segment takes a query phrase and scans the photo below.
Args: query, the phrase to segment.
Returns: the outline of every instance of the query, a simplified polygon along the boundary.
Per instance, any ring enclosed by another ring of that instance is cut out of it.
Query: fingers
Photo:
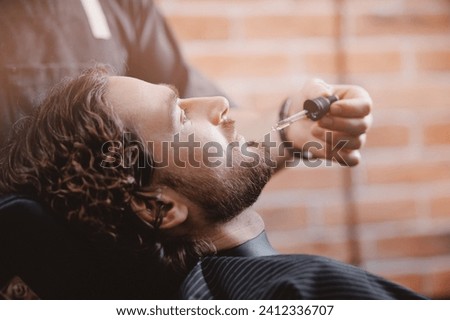
[[[321,146],[311,151],[316,157],[331,160],[347,166],[354,166],[360,163],[361,157],[359,150],[366,143],[366,134],[353,135],[340,131],[332,131],[322,128],[317,124],[311,128],[311,134],[320,142],[314,145]]]
[[[359,151],[357,150],[351,150],[353,151],[347,152],[343,151],[336,156],[336,161],[344,165],[349,166],[355,166],[359,164],[361,160],[361,155]]]
[[[311,99],[315,98],[319,96],[329,96],[333,94],[333,87],[322,80],[320,79],[312,79],[306,83],[302,89],[302,90],[305,94],[306,98]]]
[[[354,136],[358,135],[363,134],[368,130],[371,125],[372,121],[372,117],[373,116],[369,115],[363,118],[345,118],[327,115],[318,121],[318,125],[324,129],[343,132],[349,135],[353,135]]]
[[[362,118],[368,115],[371,111],[372,106],[371,101],[363,98],[355,98],[349,99],[339,100],[331,104],[329,114],[333,116],[337,116],[347,118]]]
[[[356,150],[362,148],[366,141],[366,135],[364,134],[353,136],[355,135],[350,135],[344,132],[333,132],[322,128],[318,126],[314,126],[311,130],[312,135],[317,138],[329,144],[334,144],[330,140],[334,141],[334,143],[345,143],[344,148],[350,150]]]
[[[325,159],[336,162],[346,166],[354,166],[360,163],[361,159],[361,155],[359,150],[351,150],[344,148],[346,147],[345,142],[340,141],[332,145],[324,142],[309,145],[311,146],[305,150],[311,153],[313,157],[321,159]]]
[[[323,96],[329,96],[333,94],[333,88],[322,80],[318,79],[312,79],[305,83],[302,87],[300,91],[291,98],[292,106],[290,114],[303,110],[304,101],[308,99],[312,99]]]
[[[362,118],[370,114],[373,102],[366,90],[361,87],[353,85],[329,85],[322,80],[318,79],[314,79],[307,82],[302,89],[301,92],[304,99],[313,99],[320,96],[338,95],[339,100],[332,104],[330,108],[329,115],[347,118]]]
[[[372,101],[368,92],[363,88],[359,86],[355,85],[332,85],[333,90],[335,95],[336,94],[342,99],[354,99],[359,98],[370,101],[370,104],[372,104]]]
[[[303,102],[307,99],[313,99],[320,96],[338,95],[339,100],[332,104],[327,115],[317,122],[312,123],[308,121],[309,127],[304,123],[298,122],[297,126],[292,126],[289,133],[295,137],[303,130],[300,130],[301,124],[303,129],[309,128],[309,136],[313,141],[310,151],[315,157],[335,161],[348,166],[353,166],[359,163],[361,158],[359,150],[365,143],[366,139],[366,133],[372,124],[373,119],[371,112],[373,103],[367,91],[361,87],[353,85],[330,85],[319,79],[313,79],[305,84],[297,96],[291,101],[294,101],[293,105],[296,110],[292,110],[291,114],[302,108]]]

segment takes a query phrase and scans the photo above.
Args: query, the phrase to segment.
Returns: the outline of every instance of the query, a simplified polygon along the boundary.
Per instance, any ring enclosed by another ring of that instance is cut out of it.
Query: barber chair
[[[103,251],[93,247],[88,241],[75,234],[63,220],[60,221],[38,202],[18,195],[0,196],[0,298],[9,299],[30,299],[34,298],[47,299],[161,299],[172,298],[176,288],[175,284],[169,284],[162,275],[162,271],[146,260],[123,251]]]

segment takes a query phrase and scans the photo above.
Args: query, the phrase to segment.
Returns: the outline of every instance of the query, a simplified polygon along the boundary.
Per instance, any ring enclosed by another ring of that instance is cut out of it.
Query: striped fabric
[[[308,255],[278,255],[274,256],[250,257],[232,257],[218,256],[208,257],[199,262],[185,280],[180,290],[181,299],[304,299],[308,300],[349,299],[423,299],[426,298],[396,284],[369,273],[359,268],[323,257]]]

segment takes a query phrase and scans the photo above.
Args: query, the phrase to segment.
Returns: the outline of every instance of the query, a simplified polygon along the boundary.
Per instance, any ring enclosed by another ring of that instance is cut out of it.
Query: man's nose
[[[186,111],[188,118],[202,117],[206,117],[212,124],[217,125],[223,121],[226,117],[228,113],[229,109],[229,101],[225,97],[218,96],[214,97],[210,97],[194,98],[185,99],[181,100],[180,107]]]

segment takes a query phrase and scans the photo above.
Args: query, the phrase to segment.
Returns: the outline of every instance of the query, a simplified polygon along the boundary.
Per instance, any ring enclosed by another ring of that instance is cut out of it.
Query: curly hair
[[[170,239],[161,234],[158,229],[142,222],[131,208],[131,201],[139,201],[144,203],[149,211],[156,215],[158,221],[164,210],[157,198],[149,193],[154,171],[151,154],[144,147],[143,141],[133,128],[127,128],[115,113],[105,97],[108,81],[108,68],[101,66],[87,70],[77,77],[65,80],[50,91],[46,99],[35,109],[34,113],[17,125],[0,156],[0,193],[18,193],[32,197],[48,206],[56,216],[61,216],[79,231],[97,241],[112,240],[133,250],[144,251],[160,257],[163,262],[178,271],[184,271],[192,263],[190,259],[197,258],[210,249],[209,244],[196,242],[188,239]],[[114,147],[127,157],[128,163],[124,166],[119,158],[114,162],[104,160],[111,152],[111,142],[115,142]],[[148,163],[143,167],[138,165],[144,161],[143,156]]]

